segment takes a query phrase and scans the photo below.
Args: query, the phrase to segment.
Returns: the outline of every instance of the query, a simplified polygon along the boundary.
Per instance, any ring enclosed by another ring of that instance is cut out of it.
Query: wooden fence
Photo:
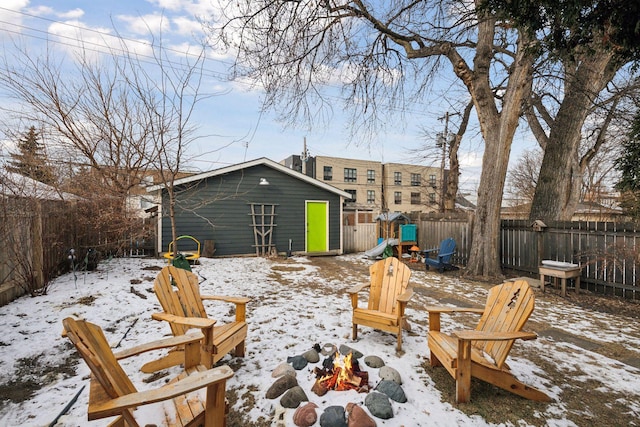
[[[640,231],[637,224],[629,223],[589,222],[548,222],[542,231],[534,231],[529,221],[504,220],[502,224],[501,243],[502,264],[503,268],[534,276],[538,275],[538,266],[543,259],[576,263],[582,266],[581,286],[597,293],[611,294],[633,299],[640,298],[640,270]]]
[[[538,278],[538,267],[543,259],[577,263],[582,266],[581,287],[597,293],[615,295],[631,299],[640,299],[640,225],[631,223],[584,222],[549,222],[542,231],[536,231],[529,220],[502,220],[500,240],[500,256],[503,270],[512,274]],[[456,254],[453,260],[454,264],[465,266],[469,257],[471,242],[471,224],[467,219],[435,218],[437,219],[415,219],[418,229],[418,244],[422,250],[436,248],[445,237],[453,237],[457,243]],[[360,224],[345,227],[345,252],[356,252],[363,251],[375,246],[376,233],[375,224]]]
[[[377,245],[376,228],[376,223],[365,223],[361,224],[344,226],[343,231],[343,249],[345,253],[363,252],[369,250]]]
[[[98,250],[104,257],[110,254],[121,255],[133,255],[134,249],[140,252],[141,245],[134,245],[135,239],[124,239],[120,237],[121,233],[97,230],[85,220],[87,208],[82,208],[81,203],[55,200],[44,200],[6,197],[0,199],[0,246],[3,254],[0,258],[0,306],[4,305],[16,298],[28,292],[36,294],[45,290],[48,282],[60,274],[70,270],[71,264],[69,257],[71,248],[76,249],[76,266],[81,266],[90,248]],[[141,229],[145,226],[140,218],[129,219],[133,229]],[[153,250],[147,250],[148,254],[152,254]]]

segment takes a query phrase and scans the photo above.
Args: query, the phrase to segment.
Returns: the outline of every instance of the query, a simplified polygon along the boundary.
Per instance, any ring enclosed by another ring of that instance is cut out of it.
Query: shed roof
[[[308,183],[348,199],[352,198],[350,194],[335,187],[296,171],[267,158],[263,157],[257,159],[197,174],[176,180],[173,185],[175,186],[188,183],[237,171],[260,165],[263,165],[279,171],[292,177]],[[166,187],[165,183],[159,184],[147,187],[147,192],[159,190]]]
[[[409,217],[400,212],[386,212],[377,216],[375,220],[377,221],[390,222],[396,221],[399,220],[411,221]]]

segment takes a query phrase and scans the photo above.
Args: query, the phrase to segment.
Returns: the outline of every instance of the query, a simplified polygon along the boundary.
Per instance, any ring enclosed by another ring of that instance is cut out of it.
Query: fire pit
[[[363,364],[372,370],[372,378],[376,383],[375,387],[370,386],[369,381],[370,372],[360,369],[359,361],[363,354],[345,345],[341,345],[338,349],[334,344],[326,344],[321,348],[319,344],[315,344],[312,349],[308,350],[302,354],[288,357],[287,361],[277,366],[272,373],[272,377],[277,378],[264,395],[269,399],[280,398],[279,402],[282,408],[296,409],[293,418],[294,425],[301,427],[314,425],[318,418],[317,409],[320,405],[309,400],[305,392],[307,386],[318,396],[324,396],[330,391],[353,391],[366,394],[363,403],[370,415],[356,403],[350,402],[345,406],[339,404],[325,407],[320,417],[321,425],[343,425],[349,417],[349,425],[368,426],[376,426],[372,417],[387,419],[394,417],[392,402],[405,403],[407,399],[402,388],[400,374],[393,368],[385,365],[383,360],[374,354],[364,357]],[[308,363],[319,364],[311,370],[307,371],[310,375],[306,377],[305,390],[298,382],[295,373],[307,367]],[[331,397],[323,397],[323,403],[334,400],[337,395]],[[284,421],[284,411],[275,417]],[[354,399],[352,395],[345,393],[345,399]],[[320,364],[321,356],[326,357]],[[337,424],[332,421],[327,420],[336,420]]]
[[[360,369],[358,361],[354,358],[351,352],[343,356],[337,351],[323,361],[322,367],[315,367],[313,372],[317,378],[311,390],[319,396],[322,396],[330,390],[340,391],[353,390],[362,393],[369,392],[370,388],[368,381],[369,377],[368,372]]]

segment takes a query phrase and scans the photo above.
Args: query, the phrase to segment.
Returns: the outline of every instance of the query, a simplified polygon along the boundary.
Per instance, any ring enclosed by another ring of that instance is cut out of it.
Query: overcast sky
[[[275,119],[276,113],[269,111],[261,113],[261,92],[242,82],[229,82],[226,78],[231,61],[217,52],[209,52],[205,68],[212,77],[202,91],[216,95],[199,104],[194,122],[203,138],[193,148],[193,155],[199,158],[190,165],[193,169],[208,170],[261,157],[279,161],[293,154],[301,154],[305,137],[309,154],[343,157],[386,162],[429,163],[419,159],[413,151],[426,144],[435,142],[435,135],[444,129],[443,116],[448,109],[439,98],[425,104],[413,106],[405,112],[405,120],[395,116],[391,118],[385,134],[380,134],[366,144],[350,141],[337,91],[335,105],[328,122],[309,128],[286,127]],[[103,44],[116,44],[115,33],[126,39],[128,45],[134,46],[136,41],[149,42],[150,29],[156,34],[162,33],[163,45],[182,51],[197,38],[202,36],[201,28],[196,16],[210,17],[214,12],[209,0],[136,0],[99,2],[75,0],[40,1],[16,0],[3,0],[0,6],[0,38],[6,55],[17,43],[29,46],[29,51],[38,52],[48,39],[50,49],[61,56],[73,51],[81,38],[87,46],[99,46]],[[466,191],[475,189],[482,153],[481,140],[476,130],[466,134],[460,154],[462,171],[461,185]],[[138,43],[136,49],[144,49],[144,44]],[[455,130],[455,118],[449,128]]]

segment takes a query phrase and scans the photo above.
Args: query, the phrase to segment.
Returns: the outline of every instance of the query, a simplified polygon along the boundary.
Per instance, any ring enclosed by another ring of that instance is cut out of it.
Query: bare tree
[[[457,132],[453,133],[453,137],[450,143],[448,154],[449,158],[449,173],[445,185],[445,189],[443,205],[445,212],[452,212],[455,208],[456,199],[458,194],[459,188],[460,164],[459,165],[458,153],[463,136],[465,134],[473,107],[473,103],[468,103],[463,112],[461,122]]]
[[[507,191],[516,204],[530,204],[534,195],[543,155],[543,151],[539,149],[534,150],[528,150],[524,151],[516,163],[514,168],[508,172],[507,181]]]
[[[213,22],[208,25],[215,37],[237,52],[234,71],[236,76],[249,76],[260,82],[266,90],[266,105],[280,108],[282,115],[292,120],[298,118],[313,119],[321,106],[330,106],[330,100],[322,96],[322,83],[341,81],[347,104],[354,114],[352,122],[355,133],[365,129],[376,133],[394,108],[403,109],[410,102],[423,99],[439,72],[453,72],[469,94],[479,120],[485,148],[476,215],[473,227],[473,242],[467,272],[486,277],[500,275],[498,240],[500,228],[500,207],[513,135],[517,127],[524,97],[530,90],[533,59],[532,38],[507,26],[497,26],[496,16],[475,7],[484,2],[432,1],[406,1],[367,3],[360,1],[342,1],[302,2],[246,0],[223,5],[224,23],[219,29]]]
[[[48,131],[48,142],[59,147],[58,158],[69,165],[65,188],[95,202],[95,213],[88,219],[124,236],[139,231],[139,223],[131,220],[128,200],[134,190],[139,190],[146,176],[151,176],[165,184],[169,195],[168,209],[175,241],[175,194],[172,183],[183,173],[189,144],[196,139],[195,128],[190,122],[197,103],[204,97],[199,90],[203,77],[205,47],[201,45],[195,47],[196,52],[179,52],[165,47],[161,38],[153,38],[144,48],[152,54],[137,54],[122,37],[118,46],[103,49],[98,55],[93,49],[79,49],[70,67],[49,52],[45,56],[35,57],[20,49],[11,59],[4,56],[0,68],[0,83],[14,99],[24,107],[18,111],[11,109],[3,110],[14,120],[33,121]]]
[[[127,55],[127,65],[138,72],[127,73],[127,82],[146,112],[145,119],[150,129],[149,140],[154,148],[154,156],[150,158],[151,162],[158,170],[160,179],[166,189],[168,214],[170,220],[174,254],[179,252],[177,235],[176,214],[177,192],[187,190],[184,185],[177,187],[175,182],[183,173],[184,165],[187,160],[186,153],[190,144],[197,140],[199,136],[191,119],[197,104],[210,95],[203,94],[200,89],[202,83],[206,49],[204,45],[197,46],[195,54],[188,51],[178,58],[174,53],[170,57],[160,38],[151,43],[154,67],[142,66],[139,59],[133,55]],[[197,184],[190,183],[189,188]]]
[[[35,56],[17,47],[12,57],[4,56],[0,66],[0,84],[22,108],[4,108],[3,112],[12,120],[36,123],[42,129],[50,158],[69,165],[69,179],[61,184],[63,188],[81,195],[88,201],[95,200],[95,210],[86,219],[111,236],[121,234],[123,243],[127,234],[134,231],[137,224],[131,220],[126,198],[132,189],[138,187],[150,164],[148,159],[154,157],[155,148],[150,137],[152,131],[145,109],[132,94],[118,65],[122,58],[116,55],[106,55],[99,59],[82,49],[70,64],[55,58],[50,51],[42,56]]]

